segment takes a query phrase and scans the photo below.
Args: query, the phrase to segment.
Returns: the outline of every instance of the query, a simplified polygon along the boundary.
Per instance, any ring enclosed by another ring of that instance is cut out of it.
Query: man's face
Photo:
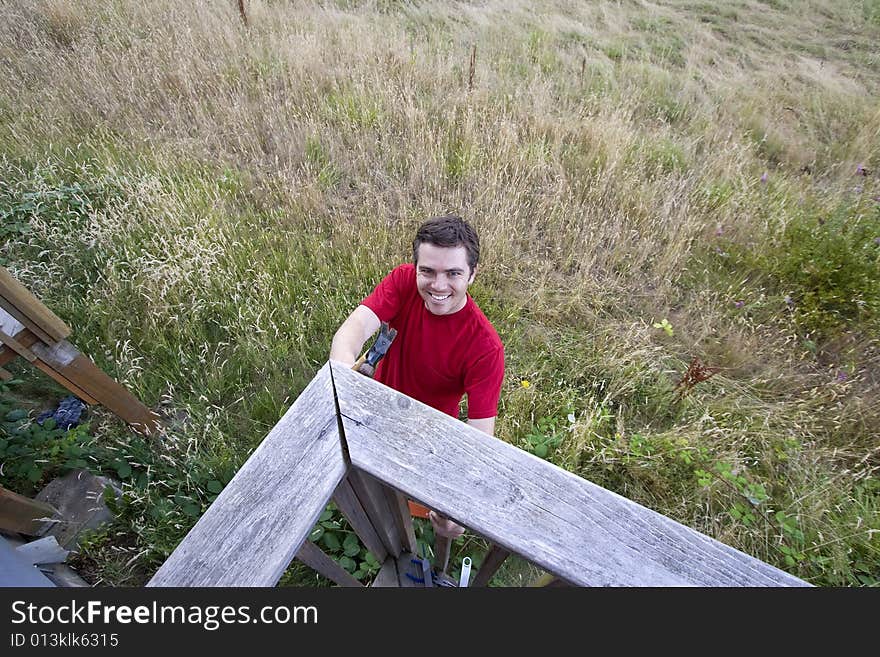
[[[467,253],[464,245],[450,248],[437,246],[429,243],[421,243],[418,248],[418,258],[415,264],[417,277],[416,281],[419,294],[423,299],[428,310],[434,315],[449,315],[461,310],[466,303],[467,298],[466,293],[468,286],[474,279],[475,272],[471,273],[467,259]]]

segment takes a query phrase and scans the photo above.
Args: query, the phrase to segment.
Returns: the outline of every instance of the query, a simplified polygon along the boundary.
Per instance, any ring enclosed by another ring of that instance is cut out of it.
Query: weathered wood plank
[[[0,314],[9,316],[14,320],[20,323],[37,336],[39,340],[49,345],[53,344],[57,341],[51,335],[47,333],[37,324],[29,319],[9,301],[0,295]]]
[[[0,267],[0,305],[9,311],[8,303],[27,319],[16,318],[27,326],[31,322],[48,335],[51,342],[62,340],[70,335],[71,329],[10,274],[5,268]]]
[[[342,587],[363,587],[363,584],[356,579],[310,540],[305,540],[296,556],[297,559],[328,579]]]
[[[418,551],[411,514],[406,497],[396,490],[389,486],[382,484],[382,487],[395,524],[396,530],[401,542],[401,550],[415,553]]]
[[[149,434],[158,431],[158,416],[150,410],[123,386],[104,372],[66,340],[61,340],[51,347],[36,343],[32,346],[32,350],[39,360],[72,384],[78,390],[84,392],[89,399],[93,399],[117,415],[135,428]],[[80,395],[75,390],[71,389],[74,394]]]
[[[448,566],[451,546],[451,539],[448,537],[437,535],[435,533],[434,550],[435,556],[434,565],[438,572],[439,573],[445,573]]]
[[[349,472],[348,479],[355,493],[371,522],[388,553],[396,556],[400,555],[403,549],[400,536],[391,510],[381,483],[368,474],[353,467]]]
[[[350,482],[347,477],[341,481],[334,494],[333,499],[339,509],[346,518],[361,541],[381,564],[386,560],[388,553],[371,521],[354,491]]]
[[[56,509],[50,505],[18,494],[0,486],[0,529],[33,536],[41,536],[56,523],[59,515]]]
[[[384,588],[398,588],[401,586],[398,578],[397,567],[397,559],[390,555],[383,563],[376,577],[370,587]]]
[[[407,575],[411,575],[418,578],[422,577],[421,565],[418,558],[413,553],[403,552],[396,558],[395,564],[400,588],[423,588],[424,584],[416,581]],[[414,558],[417,563],[411,563]],[[392,555],[390,558],[395,559]]]
[[[806,582],[508,444],[490,436],[336,363],[332,370],[351,463],[424,503],[450,518],[574,584],[589,586],[806,586]]]
[[[5,369],[1,367],[0,368],[0,380],[7,381],[14,379],[12,373]]]
[[[27,361],[32,362],[36,359],[36,355],[31,350],[24,346],[12,337],[1,331],[0,332],[0,342],[14,351],[18,355],[26,359]]]
[[[34,343],[39,341],[38,337],[26,328],[21,329],[16,332],[12,330],[5,330],[4,327],[3,332],[13,336],[15,340],[25,347],[31,347]],[[18,357],[18,354],[12,349],[4,345],[0,346],[0,366],[4,365]],[[2,309],[0,309],[0,313],[3,313]]]
[[[300,549],[345,473],[347,466],[339,434],[329,367],[325,365],[153,577],[147,586],[273,586]]]
[[[493,543],[483,560],[471,585],[473,587],[487,587],[492,577],[497,571],[510,554],[511,552]]]

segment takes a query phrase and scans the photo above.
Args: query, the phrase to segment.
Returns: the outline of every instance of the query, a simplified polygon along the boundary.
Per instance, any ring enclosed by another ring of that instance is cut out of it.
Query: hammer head
[[[381,359],[387,352],[389,347],[397,334],[397,330],[392,328],[385,321],[381,325],[379,335],[364,357],[356,363],[354,369],[370,377],[374,375],[376,367]]]

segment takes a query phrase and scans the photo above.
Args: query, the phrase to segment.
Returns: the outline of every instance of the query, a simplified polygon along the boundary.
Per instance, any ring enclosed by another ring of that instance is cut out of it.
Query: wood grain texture
[[[362,543],[376,558],[378,562],[382,563],[386,560],[388,553],[371,521],[354,491],[347,477],[341,481],[334,494],[333,499],[339,509],[346,518]]]
[[[325,365],[272,430],[149,582],[147,586],[274,586],[300,549],[339,483],[345,475],[347,467],[339,435],[329,368]]]
[[[417,578],[422,578],[422,568],[419,560],[413,553],[403,552],[396,558],[396,569],[400,588],[424,588],[424,583],[418,582],[406,575],[408,574]],[[414,558],[417,563],[411,563]],[[389,559],[395,559],[392,555]]]
[[[399,588],[400,584],[397,571],[397,560],[394,556],[389,556],[382,565],[376,577],[370,587],[385,588]]]
[[[352,587],[356,588],[363,587],[363,584],[356,579],[310,540],[306,540],[302,545],[296,556],[298,560],[310,567],[323,576],[342,587]]]
[[[413,526],[412,518],[406,497],[395,489],[387,485],[383,485],[383,489],[395,524],[397,533],[400,537],[402,550],[416,553],[418,549]]]
[[[20,343],[11,336],[1,331],[0,332],[0,342],[14,351],[18,355],[26,359],[27,361],[32,362],[36,360],[36,355],[29,349]]]
[[[471,585],[473,587],[487,587],[492,577],[511,553],[507,550],[493,543],[483,560]]]
[[[123,386],[104,372],[65,339],[50,347],[37,343],[32,346],[32,350],[39,360],[73,386],[67,388],[79,396],[79,390],[117,415],[136,429],[148,434],[156,432],[158,427],[158,417]]]
[[[27,319],[16,318],[28,327],[28,320],[33,323],[50,337],[52,342],[66,338],[70,335],[71,329],[10,274],[5,268],[0,267],[0,305],[9,310],[7,303],[11,305]]]
[[[50,505],[21,495],[0,486],[0,529],[32,536],[41,536],[57,522],[59,515],[56,509]]]
[[[401,538],[384,490],[384,486],[368,473],[353,468],[349,471],[348,478],[355,493],[387,551],[391,555],[398,556],[403,550]]]
[[[351,463],[452,519],[572,583],[583,586],[809,586],[806,582],[495,438],[350,370],[338,363],[331,364]]]
[[[31,347],[34,343],[39,341],[38,337],[25,327],[16,333],[3,331],[12,336],[21,344],[25,347]],[[11,348],[2,345],[0,348],[0,366],[4,365],[18,357],[18,354]]]

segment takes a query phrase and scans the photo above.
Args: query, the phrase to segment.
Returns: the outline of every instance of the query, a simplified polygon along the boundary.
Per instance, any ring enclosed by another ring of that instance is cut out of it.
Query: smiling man
[[[384,358],[380,361],[375,374],[377,380],[438,410],[457,418],[462,397],[467,394],[467,422],[481,431],[493,436],[504,369],[503,345],[494,328],[467,292],[477,273],[480,249],[478,236],[472,227],[459,216],[447,215],[430,219],[420,226],[413,243],[413,263],[397,266],[349,316],[334,335],[330,358],[350,365],[354,364],[369,337],[379,329],[381,322],[387,322],[399,332]],[[432,514],[432,522],[439,533],[446,535],[461,534],[461,528]]]

